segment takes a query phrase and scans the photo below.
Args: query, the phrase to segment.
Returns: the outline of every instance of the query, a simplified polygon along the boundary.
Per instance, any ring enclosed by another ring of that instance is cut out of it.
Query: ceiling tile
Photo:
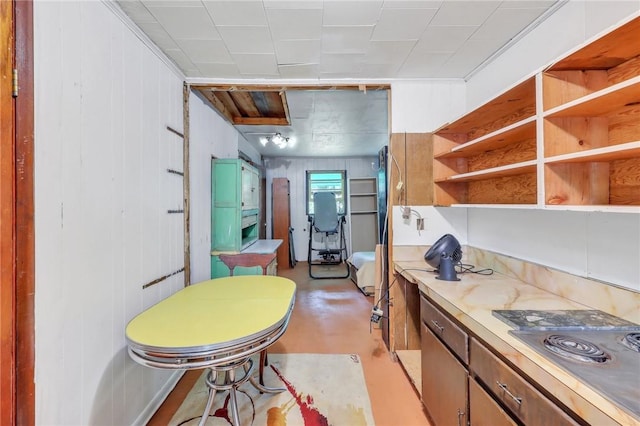
[[[399,64],[403,63],[417,42],[413,40],[408,40],[406,41],[372,41],[364,61],[366,63],[374,63],[378,64],[389,63],[394,63]]]
[[[416,54],[412,53],[400,68],[397,75],[402,78],[430,78],[435,77],[436,73],[446,62],[453,54],[453,52],[443,52],[421,53]],[[451,75],[451,78],[462,78],[465,74],[457,75]]]
[[[134,1],[125,1],[121,0],[117,2],[122,9],[132,20],[138,24],[143,23],[147,23],[156,22],[155,16],[153,16],[142,2]]]
[[[434,9],[383,9],[380,20],[373,31],[372,40],[415,40],[419,39],[421,35],[436,12]]]
[[[207,39],[212,40],[221,39],[205,8],[203,7],[154,7],[149,10],[170,35],[175,39]]]
[[[197,68],[188,56],[186,56],[184,52],[180,49],[167,49],[165,52],[182,70],[187,69],[193,69]]]
[[[239,1],[206,1],[202,1],[210,14],[216,26],[267,26],[266,16],[262,1],[249,0]]]
[[[500,46],[495,40],[489,39],[483,39],[479,40],[470,40],[460,49],[453,54],[446,63],[446,68],[454,73],[466,75],[474,69],[486,58],[496,51]]]
[[[497,9],[501,2],[499,1],[445,1],[433,19],[430,25],[451,26],[461,25],[466,26],[476,26],[480,25]]]
[[[264,0],[263,2],[265,9],[323,9],[323,1],[319,0],[290,0],[286,1],[280,0]]]
[[[278,68],[280,77],[288,79],[299,79],[318,78],[319,74],[319,64],[302,64],[300,65],[279,65]]]
[[[316,64],[320,61],[321,44],[320,40],[284,40],[275,42],[275,48],[278,65],[301,64]]]
[[[234,63],[223,41],[221,40],[178,40],[178,43],[186,55],[195,63]]]
[[[239,70],[242,75],[267,76],[272,75],[270,76],[278,75],[278,70],[275,55],[273,54],[233,54],[232,57],[236,61]]]
[[[154,22],[146,22],[138,23],[138,25],[142,30],[156,45],[162,49],[177,49],[178,46],[174,40],[166,31],[163,26],[154,20]]]
[[[273,54],[274,50],[270,32],[268,27],[264,26],[219,26],[218,30],[227,48],[230,53],[264,53]]]
[[[558,0],[509,0],[501,3],[499,7],[500,9],[521,8],[537,8],[546,9],[554,5]]]
[[[330,73],[332,74],[342,72],[350,73],[351,76],[355,70],[354,68],[359,68],[364,58],[364,55],[356,54],[322,54],[321,58],[320,69],[322,73]]]
[[[197,63],[196,66],[204,76],[209,76],[214,75],[218,78],[240,78],[241,75],[236,64],[208,63]]]
[[[317,39],[321,39],[322,17],[322,10],[312,9],[308,10],[270,9],[267,9],[267,15],[273,40]]]
[[[455,51],[465,43],[478,28],[475,26],[429,26],[422,35],[414,49],[423,52]]]
[[[383,8],[388,9],[398,8],[407,9],[437,9],[443,4],[443,0],[388,0],[383,3]]]
[[[492,38],[501,39],[506,42],[522,30],[544,12],[544,9],[498,9],[492,14],[478,30],[474,33],[472,38]]]
[[[369,48],[370,39],[374,26],[336,26],[328,27],[324,26],[322,34],[322,53],[365,53]]]
[[[194,7],[198,8],[202,7],[201,1],[197,0],[142,0],[142,3],[149,8],[154,7],[158,8],[161,7],[175,8],[180,7]]]
[[[323,26],[330,26],[336,25],[340,26],[367,25],[375,25],[380,16],[382,1],[329,1],[324,3]]]

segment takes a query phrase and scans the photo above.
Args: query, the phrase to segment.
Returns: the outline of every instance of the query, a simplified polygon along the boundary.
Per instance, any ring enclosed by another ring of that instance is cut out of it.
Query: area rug
[[[239,388],[237,394],[241,424],[260,426],[322,426],[327,425],[342,426],[363,426],[374,425],[369,397],[360,360],[357,355],[341,354],[269,354],[270,367],[265,368],[264,380],[267,387],[286,387],[286,391],[276,394],[260,394],[248,381]],[[189,426],[199,424],[209,394],[202,374],[169,423],[170,426]],[[215,398],[214,405],[208,418],[206,425],[230,425],[228,409],[229,403],[228,392],[219,392]]]

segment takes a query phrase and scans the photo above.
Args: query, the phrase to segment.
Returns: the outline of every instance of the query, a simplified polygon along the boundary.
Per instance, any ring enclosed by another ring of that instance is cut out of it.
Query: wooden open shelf
[[[519,205],[592,207],[599,209],[608,206],[640,206],[640,42],[640,18],[636,18],[559,60],[535,77],[530,77],[484,105],[440,129],[434,134],[434,192],[436,205],[477,205],[506,204]],[[545,186],[538,191],[538,182]]]

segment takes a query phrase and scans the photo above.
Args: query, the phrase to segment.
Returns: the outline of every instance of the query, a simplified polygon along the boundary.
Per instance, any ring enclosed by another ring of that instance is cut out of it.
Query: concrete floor
[[[269,353],[356,353],[361,358],[376,426],[419,426],[430,425],[417,394],[399,363],[395,361],[385,346],[379,329],[371,328],[370,319],[373,298],[364,296],[350,279],[333,279],[315,280],[309,278],[306,262],[299,262],[294,269],[279,270],[279,275],[289,278],[297,283],[296,303],[288,329],[278,342],[269,348]],[[166,425],[201,371],[187,372],[148,425]],[[322,375],[331,372],[317,372]]]

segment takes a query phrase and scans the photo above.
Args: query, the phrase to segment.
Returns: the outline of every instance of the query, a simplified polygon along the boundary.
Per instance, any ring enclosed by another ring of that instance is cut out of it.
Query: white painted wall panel
[[[412,213],[409,219],[403,219],[402,214],[401,206],[393,206],[393,245],[431,245],[443,235],[449,233],[454,235],[462,245],[467,243],[467,209],[449,208],[444,208],[429,206],[410,206]],[[424,218],[424,230],[418,231],[416,223],[418,217]]]
[[[463,80],[433,80],[429,81],[397,81],[392,83],[391,87],[392,133],[421,133],[434,131],[453,117],[461,115],[465,109],[465,84]]]
[[[272,221],[271,186],[272,178],[288,178],[290,182],[291,225],[294,229],[293,238],[297,260],[307,261],[307,254],[309,234],[308,222],[306,212],[306,171],[331,170],[347,170],[347,179],[361,177],[375,177],[377,173],[372,166],[372,162],[377,161],[377,157],[345,158],[305,158],[283,157],[281,158],[265,158],[266,183],[267,187],[266,201],[267,238],[271,238]],[[349,253],[351,253],[350,245],[349,228],[345,227]]]
[[[468,241],[470,245],[490,250],[555,268],[577,275],[612,283],[640,291],[640,267],[637,262],[640,257],[640,218],[638,214],[590,212],[551,211],[528,209],[503,209],[469,208],[468,213]]]
[[[517,82],[537,72],[590,39],[633,15],[640,13],[640,1],[636,0],[587,1],[581,0],[571,0],[555,13],[490,64],[469,79],[467,86],[467,106],[469,110],[481,105]]]
[[[195,93],[191,93],[189,98],[190,134],[190,200],[191,276],[192,283],[210,279],[211,275],[210,266],[211,238],[211,158],[237,158],[239,149],[252,158],[259,160],[260,156],[246,141],[239,148],[239,140],[244,140],[234,127],[220,116],[208,103]]]
[[[181,273],[143,291],[142,284],[183,267],[182,215],[167,215],[167,209],[182,207],[182,185],[179,177],[167,175],[166,168],[182,167],[182,142],[165,127],[182,128],[182,80],[148,49],[103,2],[35,2],[34,7],[35,88],[36,320],[36,423],[51,425],[86,424],[130,424],[152,408],[171,374],[137,365],[126,356],[124,330],[127,322],[138,312],[183,287]]]

